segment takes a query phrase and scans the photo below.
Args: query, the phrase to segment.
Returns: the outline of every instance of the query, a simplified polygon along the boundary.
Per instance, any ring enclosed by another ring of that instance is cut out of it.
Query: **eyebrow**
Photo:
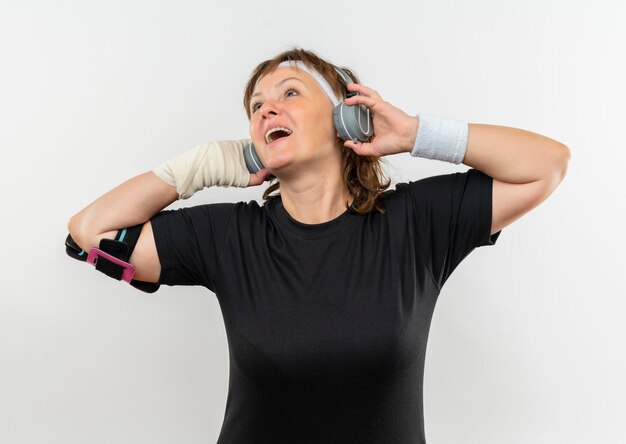
[[[289,80],[297,80],[301,82],[301,83],[305,83],[302,80],[296,77],[287,77],[276,84],[274,87],[276,87],[280,85]],[[255,96],[263,94],[260,92],[254,93],[256,94],[251,95],[251,98],[255,97]]]

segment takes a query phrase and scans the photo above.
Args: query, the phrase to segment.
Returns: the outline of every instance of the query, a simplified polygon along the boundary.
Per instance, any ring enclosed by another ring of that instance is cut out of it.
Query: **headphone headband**
[[[333,112],[333,119],[334,125],[340,137],[344,140],[365,141],[372,136],[374,130],[373,125],[372,116],[369,109],[364,105],[345,105],[343,97],[337,97],[327,80],[316,70],[308,67],[300,60],[282,61],[277,67],[289,66],[298,68],[310,74],[317,82],[332,102],[334,107]],[[264,167],[252,143],[250,143],[244,152],[245,161],[249,171],[255,172]],[[346,92],[346,97],[351,97],[360,94],[357,92],[350,92],[347,88],[347,83],[355,83],[347,72],[335,65],[332,65],[344,81],[344,85]]]

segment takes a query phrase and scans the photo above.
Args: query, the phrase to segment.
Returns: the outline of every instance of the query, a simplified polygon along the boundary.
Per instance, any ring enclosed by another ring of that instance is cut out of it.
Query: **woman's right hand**
[[[267,180],[269,180],[268,176],[272,175],[271,174],[267,169],[262,169],[255,173],[250,173],[250,180],[248,184],[248,187],[255,186],[257,186],[263,183]]]

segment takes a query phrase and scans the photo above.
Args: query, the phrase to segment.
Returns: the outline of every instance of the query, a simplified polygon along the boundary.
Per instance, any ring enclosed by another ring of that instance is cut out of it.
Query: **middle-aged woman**
[[[219,443],[424,443],[422,383],[427,339],[432,314],[441,288],[458,264],[476,247],[494,245],[502,229],[544,201],[564,178],[570,156],[568,147],[542,135],[509,127],[474,124],[422,114],[411,116],[384,100],[376,90],[361,84],[349,69],[342,68],[355,82],[346,81],[337,68],[310,51],[294,48],[258,65],[247,85],[244,100],[250,123],[250,137],[264,169],[252,174],[247,171],[243,155],[247,140],[210,142],[182,154],[112,189],[70,219],[69,226],[75,258],[93,257],[99,270],[112,276],[122,278],[150,292],[162,285],[202,285],[216,293],[224,318],[230,353],[229,393]],[[379,164],[381,157],[401,153],[471,166],[467,172],[442,175],[400,184],[390,191]],[[271,178],[263,202],[214,203],[171,211],[160,210],[206,186],[256,186]],[[366,108],[373,114],[374,135],[367,140],[342,140],[333,119],[333,109],[341,103]],[[99,248],[115,257],[98,255]]]

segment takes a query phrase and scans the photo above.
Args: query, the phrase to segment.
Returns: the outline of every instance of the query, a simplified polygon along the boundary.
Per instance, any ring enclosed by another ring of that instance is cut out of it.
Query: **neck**
[[[320,224],[334,219],[346,211],[346,206],[352,203],[352,198],[343,180],[340,162],[334,162],[332,167],[319,171],[299,175],[296,179],[280,180],[280,193],[283,206],[290,216],[301,223],[310,224]]]

